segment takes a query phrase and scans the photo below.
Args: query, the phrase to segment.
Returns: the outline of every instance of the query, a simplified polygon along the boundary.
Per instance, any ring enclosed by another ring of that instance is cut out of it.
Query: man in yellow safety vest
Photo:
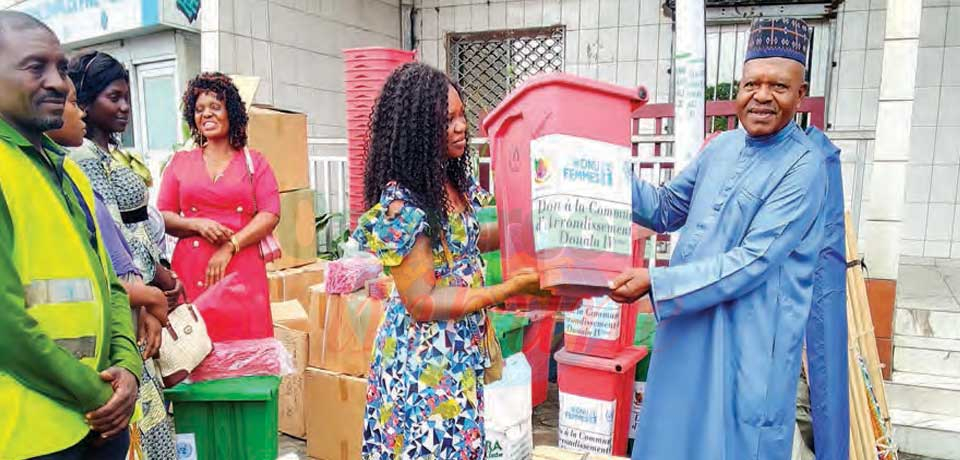
[[[129,445],[128,423],[135,406],[141,362],[134,337],[129,303],[111,265],[92,214],[94,207],[91,186],[82,172],[43,132],[61,127],[67,89],[64,53],[54,32],[35,19],[22,13],[0,11],[0,351],[0,459],[42,458],[47,459],[124,459]]]

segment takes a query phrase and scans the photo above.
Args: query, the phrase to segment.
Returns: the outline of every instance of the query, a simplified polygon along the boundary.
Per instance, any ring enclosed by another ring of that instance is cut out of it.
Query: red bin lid
[[[634,110],[645,104],[647,100],[647,91],[645,87],[631,88],[616,85],[563,73],[548,73],[532,77],[513,91],[495,108],[483,119],[482,126],[484,132],[490,132],[493,125],[509,114],[512,107],[534,90],[538,88],[549,86],[562,86],[582,91],[599,93],[631,100],[635,105]]]
[[[556,352],[554,356],[557,362],[561,364],[604,371],[614,373],[622,373],[626,372],[649,354],[646,346],[634,346],[623,349],[615,358],[603,358],[569,352],[564,348]]]

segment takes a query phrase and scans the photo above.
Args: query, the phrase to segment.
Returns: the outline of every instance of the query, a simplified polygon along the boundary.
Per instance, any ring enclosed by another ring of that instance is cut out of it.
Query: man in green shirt
[[[0,458],[40,455],[44,458],[125,458],[129,441],[128,424],[136,403],[139,373],[143,366],[135,342],[128,299],[108,260],[103,258],[92,214],[77,185],[64,170],[64,154],[43,132],[61,127],[67,88],[65,71],[66,60],[58,39],[49,28],[31,17],[20,13],[0,11],[0,150],[28,158],[30,166],[40,173],[45,183],[30,185],[52,189],[57,197],[56,203],[65,209],[71,223],[55,232],[73,232],[82,236],[83,260],[76,254],[63,254],[60,260],[29,261],[34,270],[42,264],[89,265],[94,269],[90,281],[100,295],[91,299],[101,309],[102,335],[97,336],[96,363],[83,364],[80,353],[60,346],[75,339],[53,340],[30,308],[33,291],[28,292],[26,275],[21,273],[24,255],[43,254],[62,243],[53,237],[43,245],[24,247],[24,241],[37,242],[37,235],[24,235],[22,223],[14,220],[12,193],[24,190],[9,174],[0,174],[0,351],[0,389]],[[45,421],[32,422],[45,414],[23,414],[33,408],[18,405],[16,383],[82,416],[90,430],[79,442],[62,433],[34,432],[23,425],[52,426]],[[76,295],[69,289],[56,294],[51,286],[45,294],[51,297]],[[35,205],[37,216],[50,212],[49,203]],[[50,228],[36,228],[37,233],[51,232]],[[69,444],[60,446],[62,439],[71,439]],[[22,218],[24,201],[19,204]],[[0,168],[11,168],[8,162]]]

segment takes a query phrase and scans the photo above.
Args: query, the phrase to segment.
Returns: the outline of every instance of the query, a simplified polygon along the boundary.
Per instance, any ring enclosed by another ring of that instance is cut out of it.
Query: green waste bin
[[[485,280],[487,285],[493,285],[503,283],[502,272],[501,255],[499,250],[480,254],[486,265],[485,274]],[[495,206],[488,206],[480,209],[477,213],[477,219],[480,224],[493,223],[497,223],[497,211]]]
[[[210,381],[191,384],[181,384],[164,391],[166,399],[172,403],[177,434],[191,433],[195,436],[197,459],[202,460],[255,460],[276,459],[278,455],[278,392],[281,378],[273,376],[256,376]]]
[[[480,209],[477,213],[477,218],[480,224],[487,223],[497,223],[497,210],[495,206],[487,206]]]
[[[490,312],[492,323],[499,342],[501,346],[502,353],[504,360],[512,355],[522,351],[523,345],[523,339],[525,327],[530,323],[528,318],[505,312]]]
[[[492,285],[501,284],[503,281],[502,277],[501,254],[499,250],[481,254],[486,266],[485,271],[485,281],[487,285]]]

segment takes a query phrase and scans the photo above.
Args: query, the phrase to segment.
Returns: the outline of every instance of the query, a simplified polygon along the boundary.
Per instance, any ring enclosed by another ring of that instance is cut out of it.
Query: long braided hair
[[[451,85],[462,96],[460,88],[440,71],[422,63],[408,63],[395,70],[387,80],[377,101],[369,125],[370,137],[366,144],[365,189],[365,200],[368,207],[379,202],[385,186],[394,181],[411,192],[413,204],[423,210],[431,227],[427,233],[434,237],[439,226],[446,223],[450,202],[445,186],[446,179],[462,194],[468,192],[472,171],[472,161],[469,149],[458,159],[447,157],[448,89]]]

